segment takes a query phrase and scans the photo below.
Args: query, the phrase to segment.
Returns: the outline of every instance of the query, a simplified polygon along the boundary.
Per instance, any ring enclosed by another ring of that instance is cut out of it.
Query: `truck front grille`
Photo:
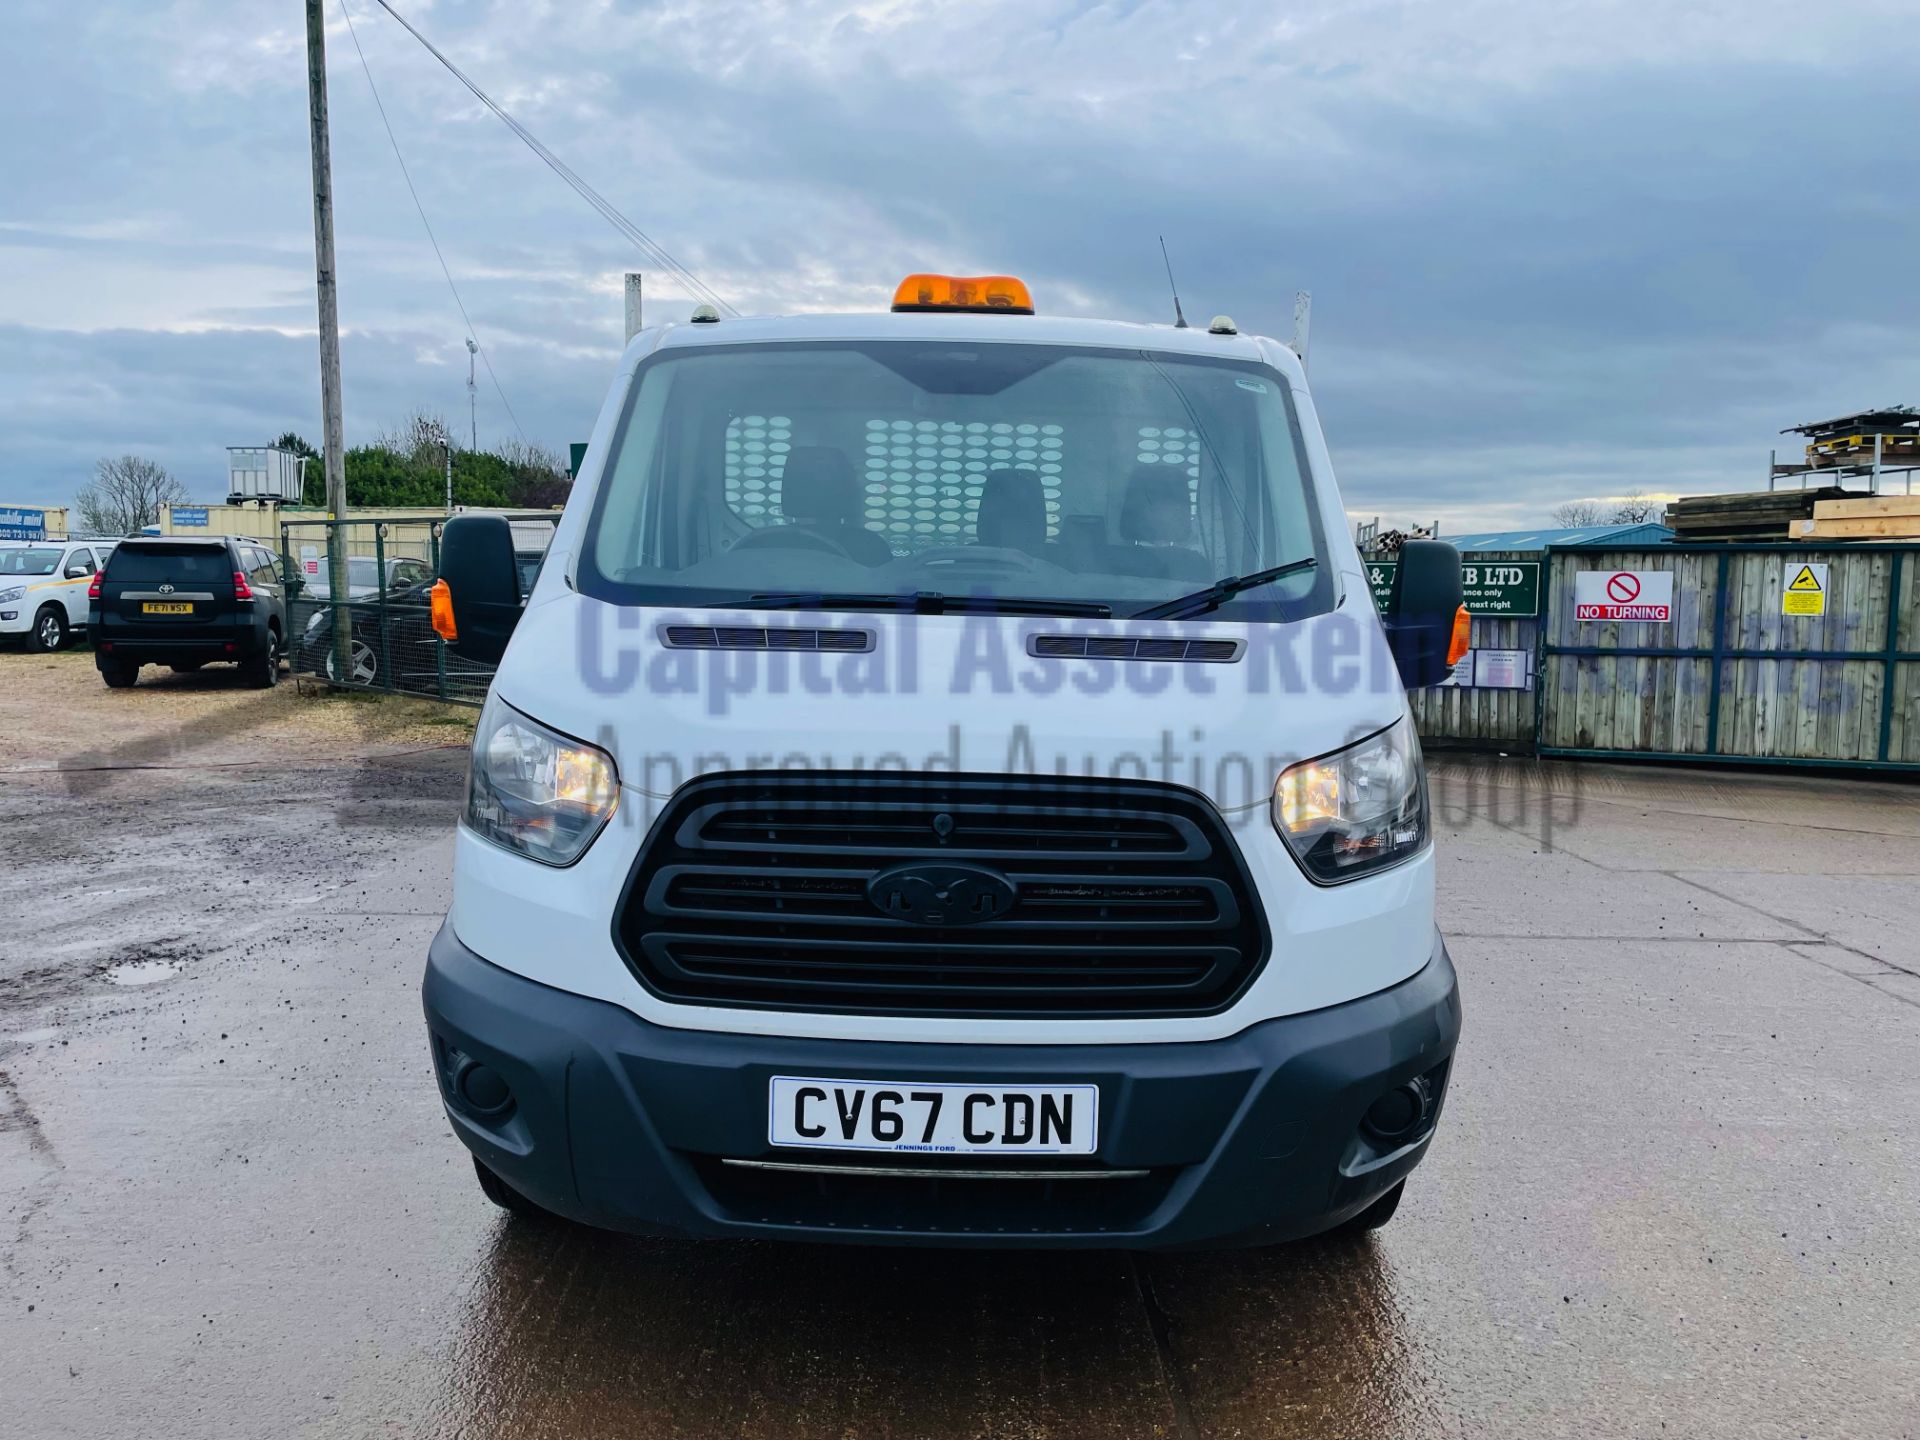
[[[690,1003],[818,1012],[1044,1017],[1188,1015],[1222,1010],[1247,986],[1267,956],[1267,929],[1239,852],[1213,807],[1191,791],[1143,781],[829,773],[804,775],[738,774],[700,779],[680,792],[655,827],[619,906],[614,939],[639,980],[663,998]],[[928,896],[952,875],[961,875],[955,910],[941,910]]]

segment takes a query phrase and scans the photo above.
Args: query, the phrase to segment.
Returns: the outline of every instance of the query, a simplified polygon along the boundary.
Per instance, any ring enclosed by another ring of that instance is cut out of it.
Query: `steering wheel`
[[[852,558],[849,552],[826,534],[808,527],[793,525],[782,525],[756,529],[736,541],[729,549],[733,551],[766,548],[785,548],[809,550],[827,553],[846,559]]]

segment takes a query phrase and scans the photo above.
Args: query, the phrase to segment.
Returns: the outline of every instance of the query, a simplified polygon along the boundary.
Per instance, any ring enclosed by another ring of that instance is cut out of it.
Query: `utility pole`
[[[440,437],[443,448],[445,467],[445,487],[446,509],[450,516],[453,510],[453,458],[451,432],[443,428]]]
[[[1307,363],[1311,309],[1311,297],[1309,292],[1297,291],[1294,299],[1292,348],[1300,360],[1304,371]]]
[[[332,603],[336,673],[343,679],[350,674],[351,629],[345,618],[348,576],[345,536],[340,524],[346,519],[343,410],[341,384],[327,104],[323,0],[305,0],[307,40],[316,275],[323,411],[323,460],[328,508],[335,523],[329,533],[329,584]]]
[[[642,309],[642,274],[633,272],[626,272],[624,286],[625,318],[625,340],[629,342],[643,328]]]
[[[469,378],[467,383],[470,405],[470,453],[477,453],[477,396],[475,370],[475,358],[477,354],[477,345],[472,338],[468,337],[465,343],[469,354]]]

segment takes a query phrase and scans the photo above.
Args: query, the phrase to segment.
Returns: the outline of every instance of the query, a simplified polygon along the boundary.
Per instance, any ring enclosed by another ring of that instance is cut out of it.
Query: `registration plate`
[[[914,1081],[877,1081],[775,1076],[769,1088],[769,1142],[774,1145],[846,1150],[958,1154],[1002,1153],[1088,1155],[1097,1149],[1098,1089],[1095,1085],[1001,1086]]]
[[[189,602],[143,602],[142,613],[149,614],[176,615],[192,615],[194,606]]]

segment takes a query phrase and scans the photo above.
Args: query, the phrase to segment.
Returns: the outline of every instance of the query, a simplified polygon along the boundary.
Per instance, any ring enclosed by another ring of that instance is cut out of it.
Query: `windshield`
[[[161,581],[209,585],[230,580],[234,572],[228,553],[222,545],[189,542],[177,545],[124,545],[116,549],[108,562],[108,576],[117,583],[152,583]]]
[[[890,341],[688,348],[657,353],[636,375],[589,522],[579,573],[581,590],[621,604],[723,605],[775,594],[806,610],[808,595],[945,595],[1104,605],[1123,616],[1231,576],[1325,555],[1297,419],[1284,377],[1263,365],[1127,350],[988,343]],[[1225,601],[1215,613],[1225,618],[1288,619],[1330,607],[1332,579],[1324,562]]]
[[[18,549],[0,552],[0,574],[34,576],[49,575],[53,573],[61,554],[60,549]]]
[[[346,560],[347,566],[347,583],[350,589],[379,589],[379,577],[378,562],[374,557],[348,556]],[[323,560],[318,574],[308,577],[309,588],[324,589],[330,585],[331,578],[327,565]]]

